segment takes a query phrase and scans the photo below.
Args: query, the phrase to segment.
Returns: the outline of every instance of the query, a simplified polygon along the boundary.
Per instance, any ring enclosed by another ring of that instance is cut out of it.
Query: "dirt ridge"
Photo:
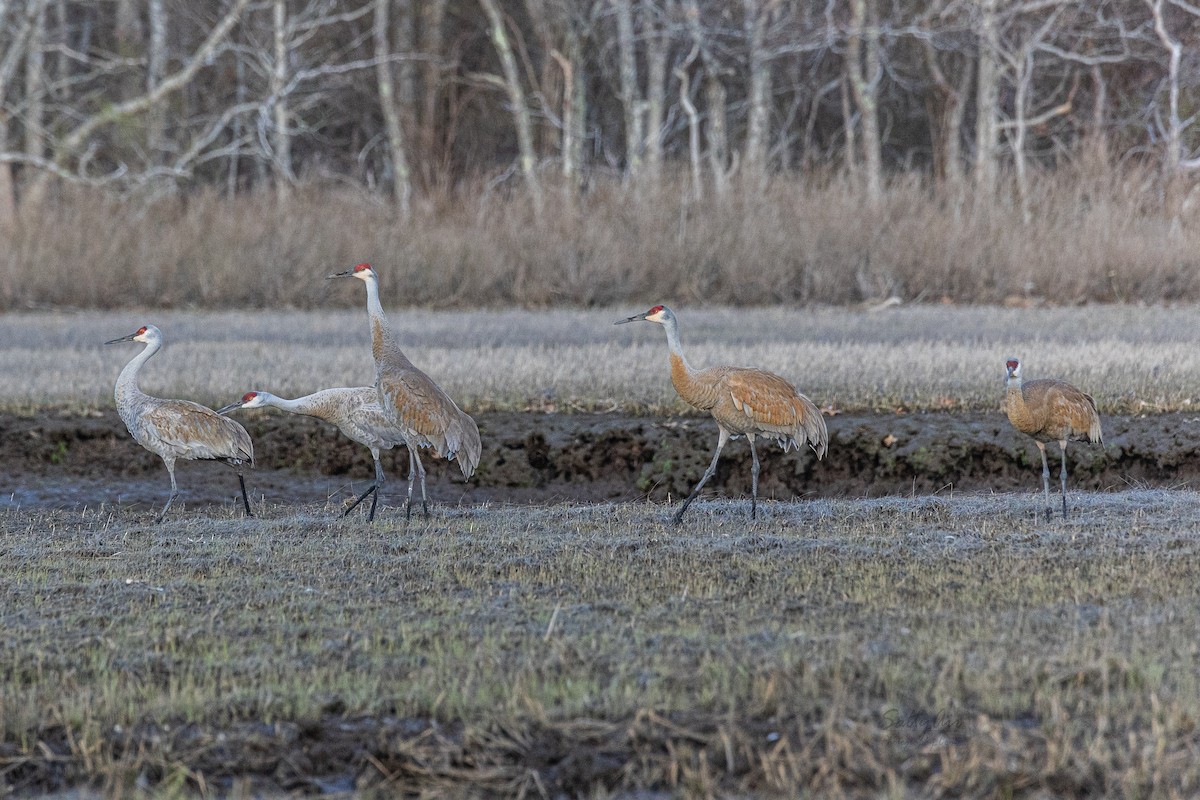
[[[644,498],[662,502],[688,493],[708,463],[717,439],[715,424],[705,417],[643,417],[612,413],[565,414],[512,412],[478,415],[484,453],[475,476],[467,483],[448,463],[426,456],[431,496],[440,502],[587,502]],[[1036,491],[1040,482],[1040,461],[1031,440],[1015,432],[999,412],[987,413],[842,414],[829,417],[829,455],[819,463],[810,450],[785,454],[775,446],[761,447],[760,497],[778,499],[925,494],[944,491]],[[115,412],[47,411],[36,415],[0,414],[0,491],[11,505],[67,507],[99,502],[118,490],[121,502],[162,502],[167,480],[160,460],[132,442]],[[1105,446],[1074,443],[1069,447],[1071,488],[1094,490],[1121,489],[1133,485],[1186,487],[1200,483],[1200,417],[1186,413],[1104,418]],[[258,468],[247,480],[269,499],[286,502],[365,487],[372,474],[369,452],[318,420],[262,412],[241,417],[255,441]],[[750,452],[743,440],[729,444],[708,490],[715,496],[746,497],[750,487]],[[235,482],[220,464],[180,464],[179,483],[190,501],[225,498]],[[402,450],[384,453],[390,493],[403,491],[408,459]],[[1051,446],[1051,470],[1057,478],[1057,447]]]

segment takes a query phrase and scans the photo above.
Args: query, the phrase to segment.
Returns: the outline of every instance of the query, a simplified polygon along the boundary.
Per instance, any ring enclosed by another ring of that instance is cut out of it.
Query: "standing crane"
[[[687,508],[715,472],[722,449],[730,439],[746,435],[752,454],[752,519],[756,518],[757,491],[760,466],[755,445],[756,436],[777,440],[785,451],[808,444],[820,460],[827,451],[828,435],[824,418],[815,404],[781,376],[761,369],[721,366],[698,370],[689,365],[682,352],[676,316],[667,306],[657,305],[648,311],[613,323],[623,324],[635,321],[646,321],[660,324],[665,328],[670,355],[672,384],[682,399],[697,409],[710,412],[719,426],[719,440],[712,461],[699,482],[675,515],[674,522],[679,525]]]
[[[373,521],[378,498],[385,480],[380,458],[380,450],[389,450],[398,445],[406,445],[409,451],[408,507],[411,511],[415,463],[414,450],[423,443],[413,431],[397,428],[384,417],[375,387],[370,386],[348,388],[331,388],[294,399],[285,399],[264,391],[249,391],[238,401],[218,409],[217,413],[222,415],[240,408],[274,407],[291,413],[314,417],[333,424],[348,438],[369,448],[374,462],[375,482],[347,508],[342,516],[346,516],[369,495],[373,495],[367,521]]]
[[[1061,483],[1063,519],[1067,517],[1066,485],[1067,481],[1067,442],[1073,440],[1103,443],[1100,418],[1093,398],[1067,382],[1055,379],[1043,379],[1023,382],[1020,361],[1014,357],[1006,361],[1006,394],[1004,406],[1009,420],[1017,430],[1033,438],[1040,452],[1043,468],[1042,473],[1047,520],[1053,515],[1049,499],[1049,483],[1050,473],[1046,453],[1046,442],[1058,441],[1062,456],[1060,479]]]
[[[372,351],[376,369],[376,388],[385,419],[396,427],[414,432],[418,440],[426,443],[436,454],[449,460],[457,460],[464,477],[470,478],[479,463],[481,452],[481,443],[477,426],[473,419],[461,410],[440,387],[405,356],[391,331],[381,305],[377,274],[370,264],[360,263],[351,269],[331,275],[327,279],[351,277],[361,280],[366,285],[367,302],[372,338]],[[426,494],[426,473],[417,449],[410,447],[410,456],[419,473],[424,514],[429,516]]]
[[[176,459],[197,460],[215,460],[233,467],[237,473],[246,515],[252,516],[242,470],[244,463],[253,466],[254,457],[252,440],[246,430],[236,422],[221,416],[205,406],[185,400],[156,398],[142,392],[138,385],[139,370],[163,345],[163,335],[154,325],[145,325],[132,334],[104,343],[109,345],[127,341],[143,343],[147,346],[123,368],[116,382],[114,395],[119,414],[135,441],[162,459],[169,473],[171,484],[170,496],[155,520],[161,523],[178,492],[175,474]]]

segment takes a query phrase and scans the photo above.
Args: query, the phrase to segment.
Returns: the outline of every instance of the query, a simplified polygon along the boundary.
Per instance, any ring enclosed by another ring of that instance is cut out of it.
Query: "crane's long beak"
[[[645,320],[648,315],[648,311],[640,314],[632,316],[626,319],[616,321],[614,325],[626,324],[634,321],[638,321]]]
[[[103,344],[108,345],[129,341],[133,341],[138,334],[136,332],[131,334],[115,339],[107,341]]]
[[[241,401],[237,401],[221,408],[215,412],[219,415],[223,415],[231,411],[242,407],[243,403]]]
[[[353,277],[354,273],[354,269],[350,269],[339,273],[331,274],[326,276],[326,280],[332,280],[330,279],[349,277]]]

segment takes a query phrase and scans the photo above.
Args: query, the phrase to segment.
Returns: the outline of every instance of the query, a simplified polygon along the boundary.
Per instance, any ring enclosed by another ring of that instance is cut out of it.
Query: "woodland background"
[[[888,299],[1019,304],[1200,301],[1200,225],[1194,192],[1200,147],[1200,5],[1183,0],[723,0],[82,0],[0,0],[0,309],[73,306],[305,307],[357,298],[328,298],[320,276],[364,259],[376,262],[392,302],[441,306],[649,303],[658,300],[739,304],[877,303]]]

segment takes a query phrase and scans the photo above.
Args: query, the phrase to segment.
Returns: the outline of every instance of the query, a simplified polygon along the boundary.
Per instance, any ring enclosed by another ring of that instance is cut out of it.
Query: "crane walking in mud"
[[[478,465],[481,454],[481,443],[477,426],[473,419],[461,410],[440,387],[405,356],[391,331],[381,305],[377,274],[370,264],[362,263],[349,270],[328,276],[327,279],[351,277],[361,280],[366,285],[368,311],[372,338],[372,351],[376,369],[376,388],[385,419],[394,426],[414,433],[414,441],[420,446],[430,446],[438,456],[457,461],[464,476],[469,479]],[[426,473],[417,449],[410,446],[410,454],[420,478],[423,511],[427,518],[429,513],[426,495]],[[411,482],[413,478],[410,470],[410,494],[406,514],[411,517]]]
[[[648,311],[614,323],[623,324],[635,321],[647,321],[662,325],[666,332],[670,356],[672,384],[681,398],[697,409],[710,412],[719,426],[719,440],[712,461],[700,481],[675,514],[674,523],[680,523],[688,507],[715,472],[722,449],[730,439],[743,435],[747,436],[752,456],[752,519],[756,517],[758,481],[760,466],[755,445],[756,436],[777,440],[785,451],[808,444],[820,460],[827,452],[828,434],[824,418],[815,404],[781,376],[761,369],[720,366],[697,370],[690,366],[682,353],[676,315],[664,305],[656,305]]]
[[[176,459],[197,460],[215,460],[233,467],[237,473],[246,515],[252,516],[242,470],[244,464],[254,465],[253,444],[248,432],[239,424],[202,405],[184,400],[155,398],[142,392],[138,384],[139,369],[162,347],[163,337],[159,329],[152,325],[147,325],[128,335],[105,343],[112,344],[129,341],[141,342],[147,346],[123,368],[116,382],[114,395],[119,414],[135,441],[162,459],[169,473],[171,484],[170,496],[155,520],[161,523],[178,492],[175,474]]]
[[[401,445],[406,445],[409,452],[409,477],[408,494],[410,508],[415,471],[415,451],[418,439],[415,432],[398,428],[385,418],[378,401],[378,393],[373,386],[346,388],[330,388],[294,399],[285,399],[263,391],[249,391],[240,400],[219,409],[217,413],[222,415],[240,408],[274,407],[291,413],[314,417],[333,424],[348,438],[369,448],[374,462],[375,480],[343,513],[344,518],[368,496],[373,495],[367,521],[374,521],[377,502],[385,480],[379,452]]]
[[[1062,458],[1060,475],[1063,519],[1067,517],[1066,487],[1067,483],[1067,442],[1071,440],[1085,441],[1103,444],[1100,418],[1093,398],[1069,383],[1055,379],[1042,379],[1025,382],[1022,378],[1020,360],[1011,357],[1006,363],[1006,384],[1005,409],[1009,420],[1017,430],[1030,436],[1038,447],[1043,465],[1042,475],[1047,520],[1053,515],[1049,499],[1049,485],[1050,473],[1046,453],[1046,442],[1056,441],[1060,447]]]

